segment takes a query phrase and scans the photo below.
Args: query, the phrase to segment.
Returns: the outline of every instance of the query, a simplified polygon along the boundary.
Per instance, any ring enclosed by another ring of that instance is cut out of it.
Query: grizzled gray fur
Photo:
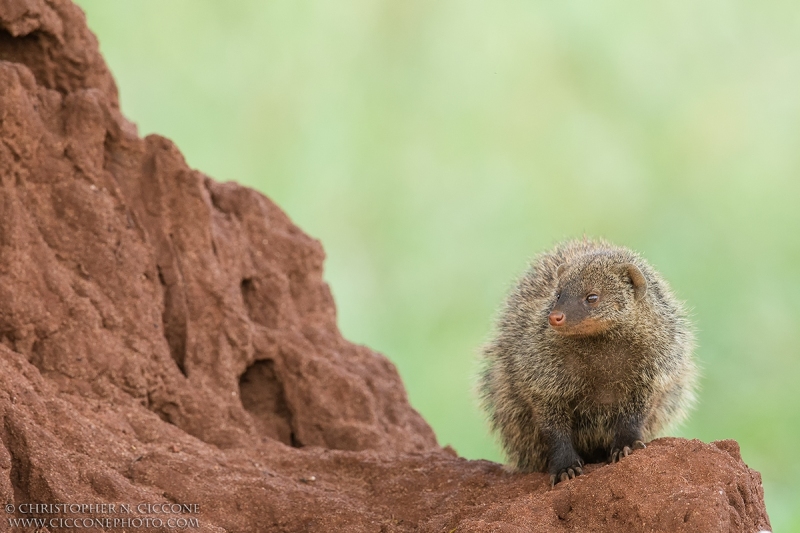
[[[510,294],[496,324],[496,336],[483,350],[483,368],[480,379],[480,395],[492,428],[498,435],[513,469],[520,471],[548,471],[553,484],[580,475],[585,462],[618,461],[671,425],[684,419],[693,402],[697,372],[692,356],[694,340],[686,312],[661,276],[636,252],[598,240],[567,241],[538,256]]]

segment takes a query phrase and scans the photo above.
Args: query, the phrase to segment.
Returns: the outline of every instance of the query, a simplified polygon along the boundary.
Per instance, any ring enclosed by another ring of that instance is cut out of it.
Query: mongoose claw
[[[613,448],[610,457],[610,463],[615,463],[619,461],[623,458],[628,456],[636,449],[643,449],[647,446],[640,440],[636,440],[629,446],[624,446],[620,449],[621,448]]]
[[[582,463],[579,462],[567,467],[560,470],[555,474],[551,474],[550,478],[551,484],[551,489],[557,483],[561,481],[565,481],[569,479],[573,479],[583,473],[582,468]]]

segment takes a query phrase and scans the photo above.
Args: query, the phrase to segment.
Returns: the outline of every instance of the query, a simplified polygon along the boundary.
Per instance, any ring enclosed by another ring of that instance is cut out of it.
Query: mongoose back
[[[683,419],[694,400],[696,369],[692,357],[694,339],[685,311],[660,275],[638,254],[603,240],[567,241],[538,256],[510,294],[496,324],[496,336],[483,350],[483,366],[479,385],[482,404],[488,413],[491,427],[498,434],[509,461],[516,471],[549,471],[552,484],[580,475],[585,462],[618,461],[671,425]]]

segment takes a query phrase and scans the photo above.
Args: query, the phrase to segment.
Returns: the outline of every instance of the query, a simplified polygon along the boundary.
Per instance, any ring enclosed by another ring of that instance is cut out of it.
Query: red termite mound
[[[231,183],[221,184],[188,167],[174,144],[160,136],[138,137],[135,127],[120,114],[116,87],[81,11],[67,0],[0,0],[0,414],[0,496],[6,507],[0,530],[57,530],[79,519],[84,528],[174,532],[177,518],[190,529],[202,531],[755,531],[769,528],[759,474],[743,464],[736,443],[661,439],[614,466],[589,465],[586,475],[550,490],[546,474],[514,475],[487,461],[466,461],[439,447],[431,429],[410,406],[395,367],[382,355],[344,340],[337,329],[334,303],[322,277],[323,247],[296,227],[276,205],[257,192]],[[70,505],[32,508],[35,503]]]

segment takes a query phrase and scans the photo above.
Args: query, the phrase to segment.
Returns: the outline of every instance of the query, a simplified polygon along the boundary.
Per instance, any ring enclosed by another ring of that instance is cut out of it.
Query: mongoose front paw
[[[623,446],[622,448],[616,447],[612,449],[609,461],[611,463],[615,463],[631,454],[635,449],[643,449],[647,447],[641,440],[636,440],[629,446]]]
[[[569,479],[573,479],[583,473],[582,470],[583,463],[579,458],[574,463],[563,468],[558,469],[555,473],[551,473],[551,488],[560,481],[565,481]]]

